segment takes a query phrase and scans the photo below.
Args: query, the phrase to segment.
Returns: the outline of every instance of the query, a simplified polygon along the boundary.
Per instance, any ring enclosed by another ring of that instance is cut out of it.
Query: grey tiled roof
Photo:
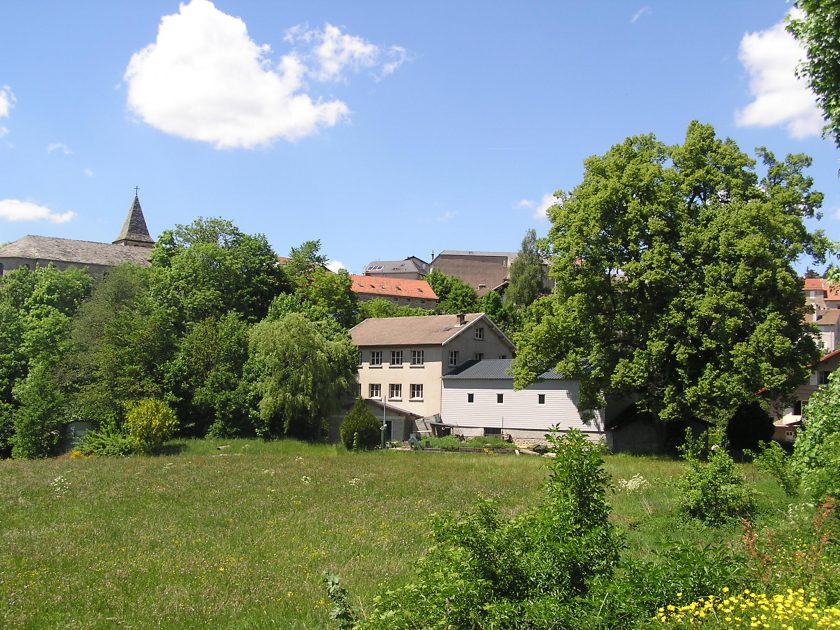
[[[147,265],[152,252],[151,248],[117,245],[97,242],[28,235],[1,248],[0,249],[0,261],[4,258],[14,258],[31,259],[44,262],[64,262],[82,265],[94,265],[113,266],[128,262],[141,265]]]
[[[402,273],[416,273],[426,275],[429,270],[429,264],[412,257],[397,261],[371,261],[365,268],[363,273],[367,274]]]
[[[131,207],[129,210],[119,235],[114,243],[124,241],[153,244],[154,242],[149,233],[140,204],[138,196],[136,194]]]
[[[468,379],[472,380],[477,379],[500,380],[512,380],[513,376],[509,373],[512,359],[483,359],[478,361],[472,360],[466,362],[453,372],[442,377],[445,379],[464,380]],[[553,370],[550,370],[539,377],[540,380],[564,380],[564,377]]]

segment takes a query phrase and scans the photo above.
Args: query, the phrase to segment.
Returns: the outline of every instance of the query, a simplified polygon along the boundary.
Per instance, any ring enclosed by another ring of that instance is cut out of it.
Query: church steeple
[[[138,192],[138,188],[135,188],[135,196],[132,204],[118,237],[112,244],[119,245],[143,247],[151,248],[154,244],[154,240],[150,237],[139,200]]]

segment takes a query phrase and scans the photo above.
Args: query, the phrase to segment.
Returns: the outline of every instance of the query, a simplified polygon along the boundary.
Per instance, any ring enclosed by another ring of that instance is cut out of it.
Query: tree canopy
[[[794,154],[779,162],[769,151],[758,149],[763,175],[756,173],[756,164],[730,140],[717,139],[713,127],[692,121],[682,144],[668,146],[651,135],[635,136],[586,161],[583,181],[548,211],[552,224],[548,237],[555,291],[531,305],[531,320],[516,338],[519,351],[514,365],[516,386],[525,386],[550,367],[581,381],[581,409],[602,407],[605,393],[640,396],[639,406],[665,420],[696,418],[725,421],[741,403],[751,400],[762,387],[783,396],[807,377],[807,365],[818,358],[815,343],[803,321],[804,299],[794,263],[801,255],[823,261],[831,243],[819,232],[808,232],[803,219],[814,217],[823,197],[812,189],[812,179],[803,173],[811,159]]]
[[[840,0],[796,0],[795,6],[801,13],[792,13],[788,23],[788,29],[805,48],[807,59],[799,66],[798,73],[807,80],[810,87],[817,96],[817,101],[822,110],[826,121],[825,134],[833,136],[836,145],[840,148],[840,37]]]
[[[529,229],[524,237],[518,255],[510,265],[510,282],[505,294],[505,300],[515,305],[527,306],[540,296],[544,287],[544,272],[542,256],[539,250],[535,229]]]

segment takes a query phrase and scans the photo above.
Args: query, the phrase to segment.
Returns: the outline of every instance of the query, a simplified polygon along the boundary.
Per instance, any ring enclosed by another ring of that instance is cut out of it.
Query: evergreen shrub
[[[354,449],[354,434],[358,436],[355,445],[361,449],[375,448],[380,442],[380,421],[369,409],[363,400],[359,397],[344,418],[340,427],[340,435],[342,443],[349,449]]]
[[[146,398],[128,408],[124,427],[127,434],[135,443],[139,452],[150,453],[160,448],[166,440],[170,438],[178,428],[178,418],[168,405],[160,400],[152,398]]]

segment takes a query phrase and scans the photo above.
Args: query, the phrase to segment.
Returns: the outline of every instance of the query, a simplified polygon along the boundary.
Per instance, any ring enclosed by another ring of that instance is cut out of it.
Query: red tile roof
[[[352,284],[351,290],[356,293],[382,296],[432,300],[436,302],[438,298],[426,280],[403,279],[375,276],[351,275]]]
[[[840,300],[840,286],[830,284],[827,280],[820,278],[803,278],[803,291],[821,290],[825,292],[825,299],[831,301]]]

